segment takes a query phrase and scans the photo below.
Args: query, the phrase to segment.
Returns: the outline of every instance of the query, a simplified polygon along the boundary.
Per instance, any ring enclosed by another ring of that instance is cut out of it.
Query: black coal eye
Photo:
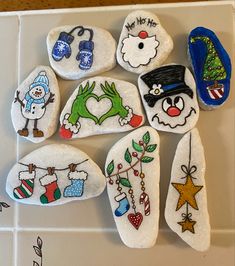
[[[185,109],[184,108],[184,101],[182,97],[177,96],[174,100],[174,103],[175,107],[176,107],[181,110]]]
[[[140,42],[138,46],[139,49],[143,49],[144,45],[143,42]]]
[[[172,105],[172,99],[170,98],[166,98],[167,103],[170,105]]]
[[[163,100],[162,104],[162,108],[166,113],[168,109],[168,108],[172,106],[172,102],[171,98],[167,98]]]

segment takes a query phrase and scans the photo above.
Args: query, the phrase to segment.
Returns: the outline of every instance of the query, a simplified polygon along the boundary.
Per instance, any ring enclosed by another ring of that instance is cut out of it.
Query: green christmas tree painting
[[[213,43],[209,37],[201,36],[197,36],[195,37],[191,37],[191,43],[194,43],[198,41],[201,41],[205,43],[207,50],[205,61],[203,68],[203,80],[206,81],[214,81],[214,84],[211,85],[207,87],[208,91],[210,95],[214,100],[215,96],[213,93],[213,90],[219,90],[222,98],[222,96],[224,91],[224,85],[220,83],[219,82],[219,81],[227,78],[227,74],[225,68]]]

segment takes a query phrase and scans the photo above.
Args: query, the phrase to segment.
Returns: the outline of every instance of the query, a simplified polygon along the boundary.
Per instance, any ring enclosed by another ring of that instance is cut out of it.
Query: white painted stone
[[[82,82],[75,90],[67,102],[60,116],[60,136],[67,139],[76,138],[80,138],[92,135],[129,131],[130,130],[140,126],[144,123],[144,115],[142,110],[141,101],[136,86],[128,82],[100,76],[98,77],[91,78]]]
[[[56,77],[52,69],[47,66],[37,66],[30,74],[20,85],[16,90],[11,109],[12,122],[16,132],[20,135],[35,143],[41,142],[53,135],[57,128],[60,104],[60,93]],[[35,127],[35,121],[37,121],[37,127]],[[26,125],[27,120],[28,124]]]
[[[192,129],[197,123],[199,116],[199,108],[197,100],[195,81],[189,69],[181,65],[172,64],[170,65],[165,65],[143,74],[139,76],[138,85],[142,100],[150,125],[158,130],[182,134]]]
[[[128,71],[140,74],[140,73],[148,71],[156,67],[161,65],[167,58],[173,48],[173,42],[171,38],[166,31],[162,26],[158,18],[155,14],[145,11],[141,10],[137,10],[132,12],[126,17],[120,37],[117,49],[117,61],[122,67]]]
[[[47,37],[47,47],[49,59],[51,66],[59,76],[65,79],[73,80],[93,76],[112,69],[116,64],[115,54],[116,48],[116,42],[109,32],[101,28],[83,25],[82,26],[70,25],[55,28],[50,31]]]
[[[210,229],[209,216],[207,208],[207,199],[205,179],[205,164],[204,151],[199,134],[198,130],[195,128],[183,136],[178,145],[176,151],[172,167],[171,176],[165,210],[165,219],[170,228],[175,232],[187,243],[193,248],[199,251],[204,251],[208,249],[210,245]],[[178,191],[178,189],[184,193],[182,197]],[[179,224],[179,222],[186,223],[183,225]]]
[[[6,191],[11,198],[21,203],[48,206],[59,205],[67,203],[71,201],[79,200],[83,200],[98,196],[102,193],[106,185],[105,178],[100,169],[92,159],[86,154],[80,150],[69,145],[59,144],[50,144],[42,147],[30,153],[13,166],[8,175],[6,185]],[[30,189],[30,184],[34,188]],[[29,168],[32,163],[32,169]],[[53,167],[55,168],[53,173]]]
[[[159,209],[159,184],[160,172],[159,149],[159,137],[157,131],[150,127],[147,126],[137,129],[121,139],[112,147],[107,156],[105,168],[107,180],[107,189],[114,219],[116,223],[118,231],[122,240],[127,247],[138,248],[147,248],[151,247],[155,244],[158,233]],[[134,202],[132,202],[132,194]]]

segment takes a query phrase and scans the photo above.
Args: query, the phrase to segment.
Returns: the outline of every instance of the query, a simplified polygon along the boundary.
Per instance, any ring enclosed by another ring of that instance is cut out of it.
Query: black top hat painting
[[[185,67],[181,65],[168,65],[153,70],[141,76],[141,78],[146,85],[148,86],[149,90],[148,94],[146,94],[143,96],[149,107],[154,107],[156,101],[164,97],[173,95],[181,93],[185,93],[192,98],[193,96],[193,92],[191,88],[187,86],[184,79],[185,75]]]

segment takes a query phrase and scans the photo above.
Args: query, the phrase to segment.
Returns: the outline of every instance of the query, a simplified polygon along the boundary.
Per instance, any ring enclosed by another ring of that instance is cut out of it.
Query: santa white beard
[[[129,63],[133,68],[137,68],[141,65],[147,65],[153,57],[154,58],[157,54],[157,49],[156,49],[159,45],[159,41],[156,40],[156,36],[155,35],[153,36],[147,37],[143,39],[138,36],[134,36],[130,34],[129,34],[127,38],[126,38],[122,41],[123,45],[121,49],[121,53],[123,54],[123,59],[124,61]]]
[[[180,94],[169,97],[173,100],[176,96],[180,96],[184,101],[184,107],[181,111],[180,115],[172,117],[167,114],[162,108],[162,102],[163,102],[165,98],[161,99],[157,101],[154,107],[155,110],[159,110],[159,112],[155,113],[152,117],[152,123],[156,124],[159,129],[159,125],[162,128],[166,127],[169,129],[173,129],[182,127],[186,128],[190,128],[192,123],[195,119],[195,115],[198,109],[196,105],[194,100],[187,95],[187,94],[182,93]]]

